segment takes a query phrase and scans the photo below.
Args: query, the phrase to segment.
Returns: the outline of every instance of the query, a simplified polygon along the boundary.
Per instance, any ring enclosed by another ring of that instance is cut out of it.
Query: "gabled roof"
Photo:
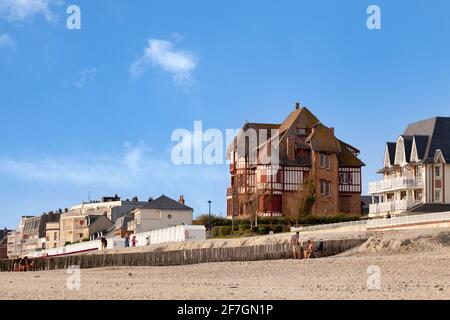
[[[330,152],[337,153],[341,152],[339,141],[334,136],[328,128],[321,124],[317,124],[310,135],[310,136],[305,140],[310,143],[312,150],[319,152]]]
[[[429,136],[419,135],[415,135],[414,138],[415,145],[416,147],[417,155],[420,160],[424,159],[424,158],[429,140]]]
[[[350,167],[361,167],[366,165],[354,154],[354,153],[349,150],[349,147],[353,149],[355,149],[340,140],[339,141],[341,151],[342,152],[338,153],[338,158],[339,166]]]
[[[388,141],[386,150],[388,153],[389,159],[390,161],[390,163],[392,166],[395,162],[396,144],[395,142],[389,142]]]
[[[255,130],[256,136],[257,142],[256,140],[256,145],[259,146],[261,142],[260,140],[259,142],[260,134],[260,130],[266,130],[270,138],[271,138],[271,130],[275,129],[275,130],[279,128],[281,124],[274,124],[252,123],[248,123],[247,121],[237,135],[233,140],[233,141],[227,148],[227,156],[229,156],[237,147],[243,141],[241,140],[245,138],[245,133],[249,130]],[[248,150],[245,151],[248,152]]]
[[[174,200],[164,195],[162,195],[162,196],[148,203],[146,206],[142,207],[142,209],[152,209],[171,210],[193,210],[193,209]]]
[[[435,118],[428,119],[411,124],[407,128],[404,134],[410,136],[428,136],[427,146],[424,154],[423,159],[429,161],[434,158],[435,152],[440,149],[443,155],[446,162],[450,162],[450,117],[433,117]]]
[[[251,155],[268,155],[272,153],[267,149],[272,148],[276,152],[280,152],[280,164],[287,165],[307,166],[311,165],[311,159],[306,157],[297,157],[289,159],[287,153],[288,146],[292,146],[291,141],[297,149],[309,149],[318,152],[326,152],[339,154],[343,152],[339,159],[339,164],[343,166],[364,166],[364,163],[358,158],[359,150],[352,146],[343,142],[336,138],[333,130],[320,123],[317,117],[306,108],[297,106],[280,125],[274,124],[268,124],[246,123],[242,129],[227,150],[227,155],[230,159],[230,152],[236,149],[238,143],[242,143],[245,131],[251,129],[258,131],[262,129],[278,129],[277,135],[271,135],[269,140],[265,141],[258,141],[257,147]],[[308,136],[298,133],[298,129],[306,129]],[[245,156],[249,155],[247,149]],[[260,160],[256,158],[256,163]]]
[[[280,135],[289,130],[297,120],[301,114],[301,121],[300,125],[304,125],[304,128],[308,128],[312,127],[320,122],[315,115],[310,112],[306,107],[302,107],[297,109],[290,113],[288,117],[282,123],[279,128],[280,132]]]
[[[404,148],[405,152],[406,162],[410,162],[412,148],[413,142],[413,136],[402,135],[401,137],[403,138],[404,144]]]

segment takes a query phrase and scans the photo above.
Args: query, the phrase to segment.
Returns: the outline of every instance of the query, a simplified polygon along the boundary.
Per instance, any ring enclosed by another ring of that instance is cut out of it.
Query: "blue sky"
[[[214,212],[226,213],[225,193],[229,178],[227,166],[174,166],[170,161],[171,133],[178,128],[192,129],[194,120],[202,120],[204,128],[237,129],[247,120],[253,122],[281,122],[297,101],[311,109],[326,125],[335,127],[338,137],[361,149],[361,156],[367,165],[364,172],[365,183],[378,178],[375,172],[381,167],[385,141],[396,139],[408,123],[437,115],[449,116],[450,99],[450,26],[448,1],[356,1],[250,1],[46,0],[0,0],[0,202],[0,225],[15,227],[19,217],[67,207],[91,198],[118,193],[124,198],[168,195],[176,198],[182,193],[197,214],[207,211],[207,200],[212,200]],[[366,29],[367,7],[371,4],[379,4],[382,14],[382,31]],[[82,15],[82,30],[66,29],[66,8],[72,4],[79,5]]]

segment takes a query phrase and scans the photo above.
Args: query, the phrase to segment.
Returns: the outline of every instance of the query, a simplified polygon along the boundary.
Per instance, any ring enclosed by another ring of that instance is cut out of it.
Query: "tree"
[[[289,205],[289,210],[287,215],[293,223],[294,222],[297,226],[299,223],[299,219],[304,216],[307,216],[311,214],[312,208],[316,200],[316,190],[313,177],[305,180],[299,184],[297,190],[292,199]]]
[[[256,187],[252,187],[254,188],[247,188],[247,192],[244,195],[244,202],[245,216],[246,216],[250,223],[251,232],[253,232],[253,224],[256,220],[257,218],[258,204],[258,195],[256,191],[255,193]]]

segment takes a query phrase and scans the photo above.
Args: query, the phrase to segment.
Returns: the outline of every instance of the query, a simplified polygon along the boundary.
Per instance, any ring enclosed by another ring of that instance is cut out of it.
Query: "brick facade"
[[[227,211],[228,217],[241,217],[246,214],[244,203],[248,193],[254,194],[259,200],[258,215],[271,216],[293,215],[300,210],[295,199],[299,187],[304,187],[303,183],[311,178],[314,184],[316,197],[311,214],[325,216],[333,216],[341,213],[355,215],[361,214],[361,167],[365,165],[358,157],[360,151],[336,138],[334,128],[329,128],[323,125],[308,109],[297,106],[296,110],[290,114],[282,124],[255,124],[247,123],[243,129],[243,133],[247,130],[277,129],[280,162],[276,164],[267,164],[249,163],[247,154],[243,155],[239,154],[236,147],[242,137],[238,135],[233,145],[228,148],[228,155],[232,162],[230,167],[231,185],[227,192]],[[258,154],[265,150],[264,144],[258,141]],[[266,174],[275,170],[275,176],[270,180]]]

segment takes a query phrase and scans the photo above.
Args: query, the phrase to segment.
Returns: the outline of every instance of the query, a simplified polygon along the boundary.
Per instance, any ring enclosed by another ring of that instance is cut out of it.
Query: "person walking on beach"
[[[300,254],[301,250],[300,245],[300,239],[299,232],[296,232],[291,238],[291,243],[293,251],[293,255],[294,259],[300,259]]]
[[[102,237],[101,240],[102,250],[106,250],[107,248],[107,241],[105,237]]]
[[[127,249],[130,245],[130,239],[128,234],[126,234],[125,239],[125,246]]]

